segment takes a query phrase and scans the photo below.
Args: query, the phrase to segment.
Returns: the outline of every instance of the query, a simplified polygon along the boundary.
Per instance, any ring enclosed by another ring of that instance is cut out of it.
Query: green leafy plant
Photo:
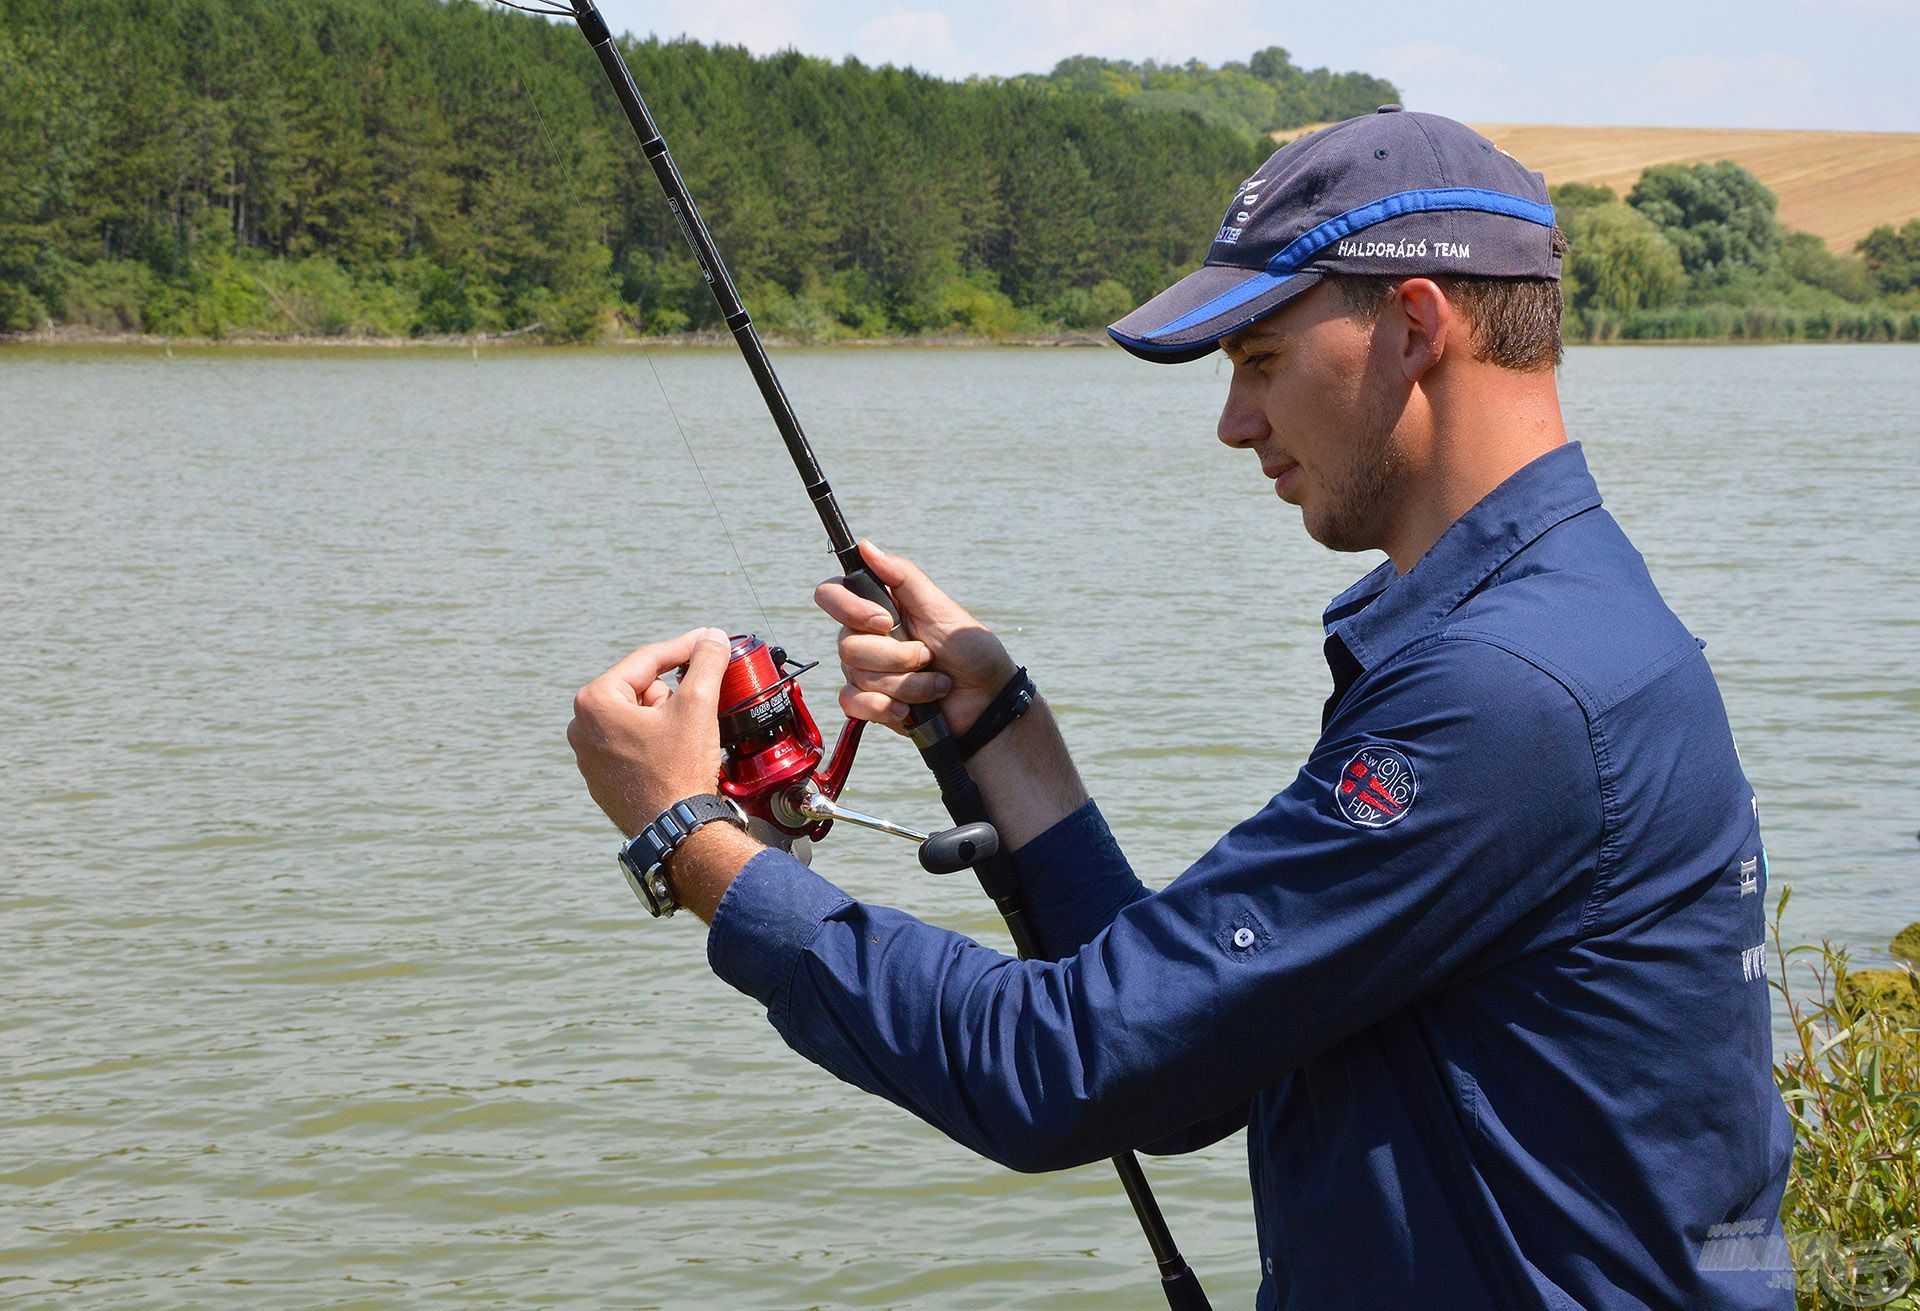
[[[1781,927],[1791,888],[1776,903],[1770,934],[1779,966],[1771,985],[1779,994],[1796,1041],[1775,1067],[1776,1082],[1793,1118],[1796,1138],[1793,1166],[1781,1217],[1795,1258],[1801,1308],[1886,1307],[1907,1311],[1920,1308],[1920,1067],[1920,1008],[1920,977],[1909,971],[1852,972],[1847,949],[1829,942],[1786,946]],[[1894,991],[1864,985],[1867,975],[1896,975]],[[1792,980],[1797,972],[1806,991],[1797,991]]]

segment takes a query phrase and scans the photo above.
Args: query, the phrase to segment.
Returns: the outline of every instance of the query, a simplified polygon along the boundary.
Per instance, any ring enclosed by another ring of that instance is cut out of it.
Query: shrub
[[[1785,947],[1781,925],[1792,889],[1782,890],[1770,930],[1778,967],[1773,983],[1792,1026],[1796,1045],[1776,1064],[1775,1079],[1795,1124],[1796,1142],[1793,1168],[1782,1209],[1782,1221],[1795,1254],[1802,1308],[1885,1306],[1911,1311],[1920,1305],[1913,1288],[1920,1268],[1920,1031],[1898,1006],[1857,983],[1845,949],[1831,943]],[[1920,1006],[1920,977],[1902,971],[1906,1005]],[[1791,980],[1795,965],[1804,964],[1812,995],[1796,993]]]
[[[1684,293],[1688,280],[1676,247],[1651,220],[1623,203],[1609,202],[1574,209],[1564,219],[1569,246],[1563,276],[1567,305],[1580,314],[1603,312],[1622,314],[1667,303]]]
[[[1071,288],[1056,299],[1047,312],[1065,327],[1083,329],[1102,328],[1122,317],[1135,307],[1135,299],[1127,288],[1116,280],[1109,278],[1100,281],[1091,287]]]
[[[1920,288],[1920,218],[1915,218],[1896,230],[1890,225],[1875,227],[1856,247],[1870,276],[1882,291],[1893,294]]]
[[[58,315],[67,324],[102,332],[141,332],[147,329],[147,308],[154,295],[159,281],[149,266],[141,261],[112,259],[72,267],[61,280]]]
[[[1833,253],[1819,237],[1807,232],[1789,231],[1783,236],[1780,246],[1781,267],[1784,273],[1794,281],[1825,290],[1853,303],[1869,300],[1876,289],[1865,260],[1857,257],[1844,257]]]

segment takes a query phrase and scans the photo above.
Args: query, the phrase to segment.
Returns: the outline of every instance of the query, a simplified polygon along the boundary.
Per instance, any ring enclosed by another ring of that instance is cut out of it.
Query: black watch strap
[[[968,759],[1030,709],[1037,698],[1037,690],[1025,667],[1019,667],[967,731],[959,736],[956,744],[962,759]]]
[[[672,804],[619,850],[619,865],[631,888],[655,918],[672,914],[679,907],[665,873],[668,859],[689,834],[708,823],[721,819],[746,828],[745,814],[734,799],[716,794],[698,794]]]

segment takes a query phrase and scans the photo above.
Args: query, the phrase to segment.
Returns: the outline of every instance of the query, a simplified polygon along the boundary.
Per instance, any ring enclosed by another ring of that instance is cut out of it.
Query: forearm
[[[1017,850],[1083,805],[1089,799],[1048,702],[1041,696],[1030,710],[979,750],[968,762],[968,771],[980,789],[1000,836],[1002,851]]]
[[[672,856],[666,870],[678,904],[710,925],[719,902],[734,879],[749,860],[765,848],[762,844],[731,824],[715,823],[702,826],[686,838]]]

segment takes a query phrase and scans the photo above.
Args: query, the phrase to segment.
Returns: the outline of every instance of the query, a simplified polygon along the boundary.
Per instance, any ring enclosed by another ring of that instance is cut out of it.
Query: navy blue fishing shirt
[[[1405,577],[1386,563],[1334,600],[1324,616],[1333,682],[1319,741],[1294,781],[1158,894],[1138,881],[1091,802],[1014,855],[1048,959],[1022,962],[896,910],[855,901],[783,852],[757,854],[725,893],[710,931],[709,960],[720,976],[760,1001],[788,1044],[839,1077],[910,1110],[964,1145],[1020,1171],[1058,1170],[1130,1149],[1186,1151],[1246,1128],[1262,1270],[1259,1308],[1791,1308],[1791,1274],[1752,1259],[1755,1232],[1775,1235],[1793,1139],[1773,1078],[1764,938],[1764,861],[1755,805],[1701,646],[1662,602],[1639,555],[1604,508],[1577,444],[1540,456],[1463,515]]]

